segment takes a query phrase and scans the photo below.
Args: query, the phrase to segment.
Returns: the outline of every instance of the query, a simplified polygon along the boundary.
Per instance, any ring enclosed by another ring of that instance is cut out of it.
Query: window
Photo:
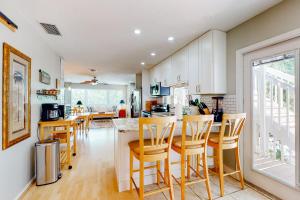
[[[125,95],[124,90],[120,89],[72,89],[71,94],[71,102],[72,106],[75,106],[79,100],[81,100],[84,106],[93,107],[105,106],[107,108],[111,108],[119,104],[120,100],[125,99]]]
[[[177,88],[174,88],[174,105],[179,104],[184,106],[188,106],[188,97],[187,99],[188,92],[187,88],[181,87]]]

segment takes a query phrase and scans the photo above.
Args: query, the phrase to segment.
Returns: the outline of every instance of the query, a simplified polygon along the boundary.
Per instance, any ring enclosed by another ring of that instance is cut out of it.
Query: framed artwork
[[[2,110],[2,150],[6,149],[15,144],[31,136],[31,99],[30,101],[31,93],[31,58],[30,58],[8,44],[4,43],[3,46],[3,77]]]
[[[40,82],[45,84],[50,85],[51,81],[51,77],[50,74],[49,74],[46,72],[40,69],[39,72],[39,80]]]

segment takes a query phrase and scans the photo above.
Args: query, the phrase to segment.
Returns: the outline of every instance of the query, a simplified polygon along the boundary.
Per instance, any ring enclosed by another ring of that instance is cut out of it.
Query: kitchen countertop
[[[118,129],[119,132],[124,132],[137,131],[139,130],[138,123],[138,118],[117,118],[119,119],[114,119],[112,120],[115,128]]]
[[[128,132],[138,132],[139,130],[139,118],[120,118],[118,119],[113,119],[113,123],[115,128],[119,130],[118,131],[123,133]],[[182,120],[177,120],[176,127],[176,129],[181,129],[182,127]],[[219,127],[221,126],[221,122],[214,122],[212,126],[215,127]]]

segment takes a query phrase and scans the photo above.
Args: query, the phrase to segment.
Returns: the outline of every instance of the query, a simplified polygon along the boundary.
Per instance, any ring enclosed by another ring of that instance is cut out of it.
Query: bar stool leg
[[[130,191],[133,191],[133,185],[132,181],[133,175],[133,151],[130,150],[130,180],[129,178],[130,184]]]
[[[169,180],[168,173],[168,166],[167,159],[165,159],[164,162],[164,182],[167,186],[169,182],[168,178]]]
[[[215,172],[218,172],[219,168],[218,169],[219,162],[218,164],[219,160],[218,156],[219,158],[218,153],[218,152],[216,148],[213,148],[213,152],[214,156],[213,154],[214,158],[214,168]]]
[[[170,155],[169,154],[167,160],[166,158],[167,168],[167,173],[169,181],[168,180],[168,185],[170,188],[169,190],[170,200],[173,200],[174,198],[174,190],[172,178],[171,171]]]
[[[160,174],[159,174],[161,166],[160,161],[157,161],[156,167],[157,169],[157,182],[158,186],[160,182]]]
[[[244,190],[244,182],[242,170],[240,164],[239,148],[238,146],[235,150],[236,164],[237,170],[239,170],[239,174],[238,172],[239,176],[242,190],[243,188]]]
[[[196,155],[197,163],[196,170],[199,175],[200,173],[200,154],[198,154]]]
[[[191,171],[190,167],[191,163],[191,155],[188,155],[187,158],[187,179],[190,179],[191,177]]]
[[[212,199],[210,186],[209,179],[208,169],[207,160],[207,150],[205,146],[204,151],[202,155],[203,166],[204,176],[206,180],[205,182],[208,196],[208,199],[210,200]]]
[[[184,200],[185,198],[185,158],[184,154],[181,154],[181,186],[180,184],[181,188],[181,200]]]
[[[140,171],[139,176],[140,174],[139,178],[140,180],[139,189],[139,198],[140,200],[144,200],[144,163],[143,159],[140,159],[140,169],[139,173]]]
[[[219,171],[219,175],[220,191],[220,196],[223,197],[224,195],[224,178],[223,163],[223,150],[220,148],[218,148],[217,151],[218,157]]]

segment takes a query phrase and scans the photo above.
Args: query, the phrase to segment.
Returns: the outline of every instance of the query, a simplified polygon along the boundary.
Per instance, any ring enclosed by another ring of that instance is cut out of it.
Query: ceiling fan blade
[[[89,84],[93,82],[91,81],[84,81],[79,84]]]

